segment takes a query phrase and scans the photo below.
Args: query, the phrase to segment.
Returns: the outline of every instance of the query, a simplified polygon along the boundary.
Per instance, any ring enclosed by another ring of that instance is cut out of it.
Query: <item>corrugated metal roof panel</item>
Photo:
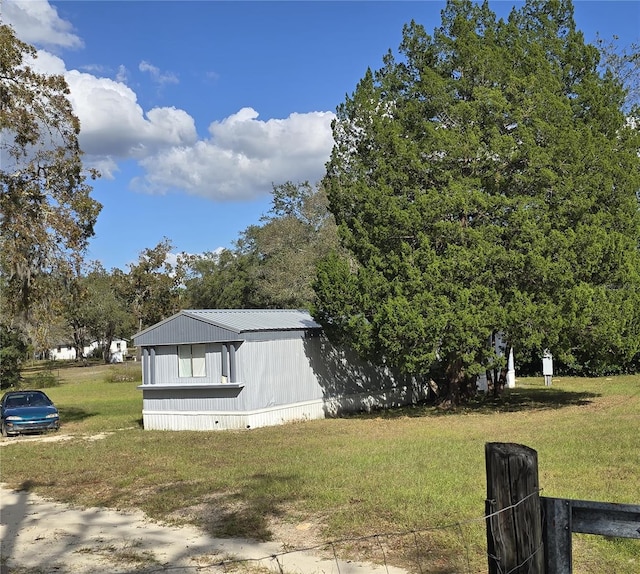
[[[208,321],[181,312],[135,335],[134,338],[136,345],[144,346],[163,345],[190,344],[205,342],[237,341],[242,338],[238,332]]]
[[[182,314],[237,332],[305,329],[321,327],[306,310],[256,309],[204,309],[202,310],[183,310]]]

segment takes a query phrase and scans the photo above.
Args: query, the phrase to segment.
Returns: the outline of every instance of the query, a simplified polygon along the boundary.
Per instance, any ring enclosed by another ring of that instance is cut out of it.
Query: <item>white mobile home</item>
[[[57,346],[49,350],[49,358],[52,360],[76,360],[76,350],[73,343],[62,343]],[[127,339],[116,338],[111,342],[109,355],[111,362],[123,362],[128,352]],[[87,357],[102,348],[102,342],[98,341],[94,341],[83,348],[83,355]]]
[[[142,390],[144,428],[167,430],[205,430],[251,428],[280,424],[288,421],[323,418],[345,412],[409,404],[426,397],[426,387],[392,373],[389,369],[373,367],[359,360],[354,355],[330,345],[321,328],[305,310],[185,310],[133,336],[136,346],[141,349],[143,378]]]
[[[117,338],[112,340],[109,350],[109,354],[110,362],[115,363],[123,362],[128,352],[128,343],[126,339]],[[102,341],[94,341],[84,348],[84,355],[88,356],[92,354],[101,353],[104,345]]]
[[[48,354],[50,360],[76,360],[76,350],[73,343],[61,343],[53,348],[49,349]]]

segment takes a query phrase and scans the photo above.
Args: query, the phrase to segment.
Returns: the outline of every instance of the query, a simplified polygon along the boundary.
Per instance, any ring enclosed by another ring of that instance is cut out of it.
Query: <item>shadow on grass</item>
[[[299,491],[298,485],[299,481],[298,476],[267,473],[260,473],[249,477],[243,488],[239,491],[225,497],[226,503],[217,517],[217,524],[211,533],[217,536],[248,538],[266,542],[274,537],[268,525],[271,519],[283,516],[285,512],[284,507],[290,505],[296,497],[295,493]]]
[[[31,492],[39,483],[35,481],[29,479],[24,481],[23,481],[20,485],[16,490],[20,492]]]
[[[285,508],[295,501],[299,486],[299,476],[274,473],[261,473],[248,477],[241,488],[232,492],[207,492],[206,486],[201,483],[179,483],[166,485],[156,490],[156,497],[166,498],[168,501],[185,500],[186,495],[192,502],[191,506],[184,508],[177,508],[170,516],[199,526],[213,537],[226,538],[242,538],[263,541],[272,541],[273,535],[269,527],[270,519],[286,515]]]
[[[437,406],[424,404],[412,406],[347,415],[351,418],[378,418],[391,419],[405,417],[443,416],[468,413],[489,414],[508,412],[519,412],[533,410],[544,410],[559,409],[572,406],[584,406],[590,404],[594,398],[601,396],[597,393],[568,391],[550,388],[538,389],[506,389],[497,399],[491,395],[479,395],[467,403],[459,406],[442,408]]]
[[[471,410],[489,414],[496,412],[516,412],[528,410],[557,409],[573,406],[584,406],[590,404],[594,398],[602,396],[598,393],[582,391],[569,391],[551,388],[537,389],[516,389],[506,389],[502,395],[496,398],[489,396],[479,399],[467,406]]]
[[[60,415],[61,421],[66,422],[80,422],[92,417],[97,413],[92,413],[88,412],[83,409],[74,407],[60,407],[58,408]]]

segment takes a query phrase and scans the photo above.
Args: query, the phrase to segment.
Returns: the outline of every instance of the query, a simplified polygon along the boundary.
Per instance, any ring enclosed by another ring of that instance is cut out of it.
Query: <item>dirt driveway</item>
[[[215,539],[194,527],[168,525],[152,521],[141,512],[124,512],[98,508],[76,508],[47,500],[29,491],[13,491],[0,484],[1,545],[0,550],[2,574],[112,574],[166,572],[185,574],[224,572],[269,572],[311,574],[359,574],[372,573],[407,574],[404,570],[391,567],[378,567],[368,564],[332,560],[304,551],[285,552],[285,546],[278,542],[259,543],[240,539]],[[19,441],[40,440],[64,440],[64,435],[50,435],[40,438],[18,438]],[[17,439],[0,439],[0,452],[14,444]],[[240,559],[249,561],[238,563],[219,563]],[[303,529],[307,526],[301,523],[293,528]],[[90,439],[100,439],[100,434]]]

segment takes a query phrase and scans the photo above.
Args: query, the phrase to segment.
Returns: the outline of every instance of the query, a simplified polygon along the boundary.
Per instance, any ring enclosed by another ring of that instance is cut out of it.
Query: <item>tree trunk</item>
[[[73,326],[73,333],[74,345],[76,352],[76,361],[84,360],[84,350],[85,338],[81,332],[82,327]]]
[[[106,365],[110,363],[110,350],[113,339],[113,335],[108,335],[106,339],[103,342],[103,357]]]
[[[466,377],[464,371],[462,358],[456,357],[449,361],[449,363],[446,369],[446,375],[448,383],[448,390],[447,399],[451,404],[453,406],[459,405],[461,401],[465,388]]]

